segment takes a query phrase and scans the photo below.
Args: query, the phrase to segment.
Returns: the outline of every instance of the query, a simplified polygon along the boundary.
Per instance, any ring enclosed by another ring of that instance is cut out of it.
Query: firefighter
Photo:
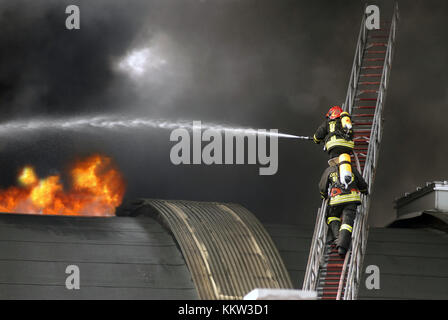
[[[368,187],[366,182],[356,168],[352,167],[349,154],[341,154],[336,161],[325,170],[321,178],[319,185],[321,196],[326,199],[329,198],[326,219],[327,224],[329,228],[329,242],[335,241],[338,251],[341,256],[345,255],[350,246],[353,225],[356,214],[357,206],[361,204],[361,193],[368,195]]]
[[[354,146],[352,125],[350,115],[338,106],[331,107],[326,115],[326,119],[317,130],[313,137],[314,142],[317,144],[324,142],[324,148],[328,153],[330,157],[329,163],[338,160],[335,158],[344,153],[350,154],[353,150]]]

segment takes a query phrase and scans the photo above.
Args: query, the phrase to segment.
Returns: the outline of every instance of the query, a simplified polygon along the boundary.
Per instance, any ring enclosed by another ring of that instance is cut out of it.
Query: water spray
[[[26,134],[34,134],[39,132],[52,131],[63,131],[84,132],[91,129],[116,130],[125,130],[132,129],[139,130],[152,128],[169,129],[171,130],[179,128],[184,128],[189,130],[193,130],[193,122],[183,120],[177,121],[173,121],[161,119],[139,118],[130,118],[115,116],[99,116],[87,117],[61,118],[22,120],[14,120],[0,124],[0,136],[16,136]],[[305,140],[312,140],[312,138],[307,136],[299,136],[283,133],[277,133],[270,131],[260,131],[255,129],[235,127],[211,123],[202,123],[202,128],[211,130],[229,132],[239,135],[256,135],[275,136],[279,138],[287,138]]]

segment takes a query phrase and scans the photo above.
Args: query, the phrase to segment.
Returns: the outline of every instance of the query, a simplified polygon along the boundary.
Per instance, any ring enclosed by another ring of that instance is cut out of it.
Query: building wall
[[[197,294],[184,260],[170,234],[152,218],[88,218],[0,214],[0,299],[197,299]],[[65,270],[68,265],[77,265],[80,270],[80,290],[68,290],[65,286],[66,276]]]
[[[448,234],[443,232],[431,229],[374,228],[370,230],[366,256],[363,270],[369,265],[377,265],[380,270],[380,290],[368,290],[365,284],[366,276],[365,272],[361,283],[359,297],[361,299],[448,299]]]

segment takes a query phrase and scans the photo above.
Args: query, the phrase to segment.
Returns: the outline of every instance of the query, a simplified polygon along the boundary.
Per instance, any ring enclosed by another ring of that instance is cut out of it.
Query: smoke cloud
[[[322,120],[329,106],[344,101],[363,5],[357,1],[291,1],[227,0],[177,1],[59,0],[0,0],[0,101],[1,121],[54,117],[69,117],[121,115],[133,118],[169,119],[173,121],[188,119],[231,126],[272,129],[291,134],[311,135]],[[326,165],[327,156],[311,142],[289,139],[279,140],[279,169],[275,176],[258,176],[258,166],[208,166],[204,165],[174,166],[169,159],[171,145],[168,131],[152,129],[144,132],[42,132],[25,139],[1,138],[0,185],[5,187],[15,183],[17,170],[25,164],[33,164],[42,176],[60,169],[72,158],[100,151],[115,159],[127,180],[126,198],[146,197],[155,198],[237,202],[245,205],[263,220],[272,222],[312,224],[320,202],[316,184]],[[397,48],[386,105],[384,140],[374,189],[371,219],[373,225],[382,225],[394,219],[393,198],[429,180],[446,179],[444,159],[447,152],[442,115],[448,99],[447,80],[446,10],[448,5],[439,1],[414,1],[400,3],[402,20],[399,25]],[[65,29],[65,7],[72,4],[79,5],[81,12],[81,30]],[[422,146],[425,152],[414,152]]]

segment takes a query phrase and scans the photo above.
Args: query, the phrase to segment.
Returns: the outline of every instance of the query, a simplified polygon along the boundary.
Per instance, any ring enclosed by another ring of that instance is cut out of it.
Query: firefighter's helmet
[[[334,106],[332,107],[331,107],[326,115],[328,118],[332,120],[337,118],[340,117],[340,116],[343,111],[341,107],[339,106]]]

